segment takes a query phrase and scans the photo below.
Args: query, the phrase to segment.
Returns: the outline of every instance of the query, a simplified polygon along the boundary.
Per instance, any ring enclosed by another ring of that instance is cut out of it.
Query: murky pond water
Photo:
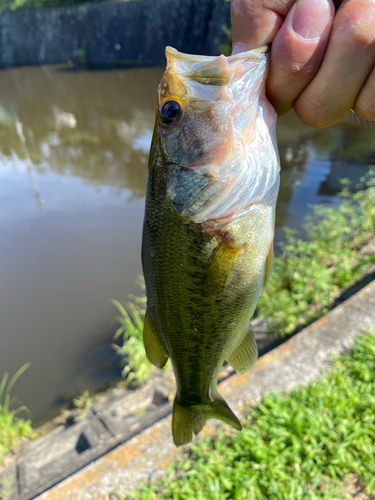
[[[119,374],[118,360],[111,348],[111,340],[116,328],[114,319],[116,312],[110,298],[126,299],[128,293],[136,291],[134,281],[141,272],[140,247],[148,152],[154,120],[155,91],[162,73],[161,68],[85,73],[69,72],[61,68],[24,68],[0,72],[0,379],[5,371],[13,373],[27,361],[32,365],[17,383],[14,392],[31,409],[35,422],[56,411],[67,399],[88,389],[95,390]],[[282,227],[286,225],[299,228],[312,203],[336,203],[340,177],[350,177],[356,181],[374,163],[375,132],[347,119],[339,125],[325,130],[311,130],[291,114],[279,121],[278,133],[282,163],[282,181],[278,206],[276,239],[282,238]]]

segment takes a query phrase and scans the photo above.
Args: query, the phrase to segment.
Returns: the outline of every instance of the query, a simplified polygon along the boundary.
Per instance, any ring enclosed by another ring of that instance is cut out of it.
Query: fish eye
[[[171,125],[180,117],[181,113],[181,107],[179,103],[175,101],[171,100],[163,103],[160,109],[160,116],[164,124],[169,125]]]

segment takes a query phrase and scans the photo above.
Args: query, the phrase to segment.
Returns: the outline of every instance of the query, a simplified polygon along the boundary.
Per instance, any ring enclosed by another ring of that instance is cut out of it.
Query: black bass
[[[268,61],[267,47],[231,56],[208,57],[183,54],[168,46],[166,50],[167,67],[158,89],[156,120],[150,155],[142,249],[142,258],[147,294],[147,308],[143,336],[147,356],[154,365],[162,368],[171,357],[177,384],[177,392],[174,404],[172,428],[174,442],[177,446],[191,442],[193,433],[198,434],[208,418],[217,418],[241,430],[241,424],[217,390],[217,377],[225,359],[237,372],[244,372],[256,363],[257,347],[249,323],[259,298],[266,286],[272,268],[275,208],[279,186],[279,161],[275,134],[276,114],[264,95]]]

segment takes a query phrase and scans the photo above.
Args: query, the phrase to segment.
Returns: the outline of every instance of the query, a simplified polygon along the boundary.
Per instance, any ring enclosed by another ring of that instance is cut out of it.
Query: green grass
[[[79,422],[88,418],[91,414],[91,409],[93,401],[93,398],[88,390],[85,390],[82,395],[79,396],[72,399],[71,405],[67,408],[63,408],[61,412],[61,416],[68,422],[72,420],[76,422]]]
[[[307,234],[306,239],[297,238],[294,231],[286,229],[286,241],[280,245],[281,254],[275,258],[273,272],[266,291],[257,304],[257,315],[266,318],[269,331],[283,337],[292,334],[298,326],[305,326],[328,311],[340,289],[352,285],[375,258],[374,255],[361,255],[360,250],[375,233],[375,175],[373,173],[362,179],[360,190],[353,194],[348,191],[348,182],[344,180],[344,188],[341,195],[344,199],[338,208],[328,208],[320,205],[314,206],[314,214],[306,219],[304,224]]]
[[[319,380],[306,387],[301,387],[286,395],[278,393],[265,395],[260,405],[249,410],[243,431],[220,430],[215,437],[197,441],[179,462],[171,467],[166,480],[160,480],[150,486],[144,486],[128,495],[126,499],[139,500],[238,500],[246,498],[260,500],[300,500],[311,499],[340,500],[351,497],[344,492],[345,482],[353,475],[359,480],[367,494],[375,494],[375,331],[358,337],[351,353],[335,358],[331,370],[323,374]]]
[[[32,437],[33,433],[31,426],[31,421],[19,417],[19,414],[23,412],[29,413],[28,409],[23,405],[17,407],[17,402],[10,394],[14,385],[18,379],[28,367],[29,365],[25,363],[8,382],[8,373],[5,373],[0,383],[0,466],[2,465],[5,455],[9,453],[14,452],[19,441],[23,437]]]
[[[144,318],[146,307],[145,286],[143,276],[138,276],[138,285],[142,292],[142,296],[129,296],[130,300],[125,304],[115,300],[111,301],[121,315],[116,318],[120,325],[114,336],[114,340],[121,339],[121,346],[114,344],[114,348],[122,358],[122,362],[124,366],[122,375],[129,384],[137,385],[146,382],[149,378],[153,366],[147,359],[143,344],[143,334]]]

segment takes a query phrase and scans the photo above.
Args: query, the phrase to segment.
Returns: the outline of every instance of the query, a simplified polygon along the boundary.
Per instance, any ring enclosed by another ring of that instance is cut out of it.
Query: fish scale
[[[240,86],[240,92],[251,90],[246,83],[254,70],[264,80],[265,74],[259,71],[258,64],[265,68],[264,53],[251,51],[242,56],[211,58],[181,54],[173,49],[167,49],[168,65],[159,89],[157,115],[150,155],[142,249],[142,258],[147,294],[147,308],[144,335],[146,353],[151,362],[160,367],[171,357],[177,386],[172,425],[173,438],[177,446],[191,441],[193,432],[198,433],[208,418],[217,418],[240,430],[241,424],[217,391],[217,377],[225,359],[239,372],[248,369],[255,362],[257,350],[249,323],[272,267],[275,204],[279,181],[278,157],[274,147],[275,113],[265,99],[263,86],[257,82],[258,96],[250,95],[248,110],[246,95],[240,97],[253,128],[247,132],[241,116],[230,116],[236,94],[230,83]],[[251,173],[245,170],[253,165],[264,165],[259,174],[258,185],[250,189],[259,197],[246,205],[246,194],[238,183],[240,167],[244,184]],[[242,160],[232,149],[231,133],[236,130],[236,122],[241,122],[244,144],[252,144],[253,150],[244,148]],[[259,140],[259,148],[254,147],[254,128],[264,134]],[[264,144],[269,145],[263,158],[254,158],[258,151],[263,151]],[[203,214],[212,212],[219,216],[206,220]],[[225,86],[225,91],[209,88],[220,85]],[[257,100],[261,109],[255,118]],[[213,100],[207,105],[209,94]],[[230,190],[233,184],[233,195],[231,199]],[[241,201],[236,209],[236,199]]]

